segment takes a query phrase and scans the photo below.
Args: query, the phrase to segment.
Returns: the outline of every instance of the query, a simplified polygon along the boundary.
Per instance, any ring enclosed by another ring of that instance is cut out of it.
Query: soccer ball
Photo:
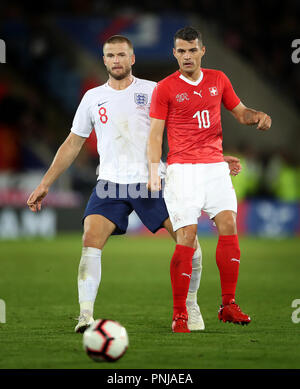
[[[126,329],[119,323],[115,321],[106,319],[97,319],[91,326],[87,328],[83,334],[83,343],[84,349],[89,357],[98,362],[104,361],[113,362],[121,358],[125,353],[129,344],[128,335]]]

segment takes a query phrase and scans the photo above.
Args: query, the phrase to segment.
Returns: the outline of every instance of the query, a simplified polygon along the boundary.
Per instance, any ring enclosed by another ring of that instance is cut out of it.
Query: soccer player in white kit
[[[102,250],[110,235],[124,234],[127,228],[129,215],[134,209],[146,227],[154,233],[160,228],[165,227],[175,240],[175,236],[161,192],[153,197],[146,187],[148,180],[148,172],[146,148],[150,127],[149,111],[152,93],[156,83],[151,81],[138,79],[132,75],[132,66],[135,61],[132,44],[125,36],[113,36],[107,40],[103,46],[103,59],[109,75],[108,81],[103,85],[90,90],[84,95],[76,112],[70,134],[59,149],[50,167],[44,176],[40,184],[30,196],[27,203],[32,212],[41,210],[41,203],[53,182],[69,167],[94,128],[97,136],[97,145],[100,158],[100,165],[98,181],[88,202],[83,218],[84,229],[82,253],[78,273],[78,290],[80,309],[80,315],[74,332],[83,332],[93,321],[94,305],[101,279],[101,260]],[[191,330],[204,330],[204,324],[197,300],[197,291],[199,287],[202,267],[202,258],[201,249],[197,239],[195,238],[190,288],[187,300],[190,316],[189,326]],[[237,174],[240,169],[238,159],[227,157],[233,175]]]
[[[189,287],[189,278],[185,276],[191,272],[191,261],[194,251],[193,244],[197,231],[197,223],[202,211],[206,212],[215,223],[219,234],[216,256],[216,261],[220,272],[222,303],[218,314],[219,320],[248,325],[250,317],[242,312],[235,301],[235,293],[239,270],[240,254],[236,223],[237,203],[235,192],[229,174],[228,165],[224,162],[222,146],[221,103],[227,108],[240,123],[250,125],[257,124],[257,129],[265,131],[271,127],[271,119],[267,114],[245,107],[235,93],[229,80],[222,71],[201,68],[201,60],[205,52],[200,32],[190,27],[179,30],[175,35],[173,53],[179,63],[179,70],[159,82],[153,92],[150,111],[151,123],[148,158],[151,175],[148,186],[153,191],[160,189],[161,181],[156,170],[160,159],[163,133],[166,125],[167,129],[169,149],[164,195],[170,217],[176,236],[177,245],[171,261],[171,279],[173,291],[173,308],[172,329],[181,328],[181,332],[190,332],[186,324],[188,313],[185,306],[186,295]]]

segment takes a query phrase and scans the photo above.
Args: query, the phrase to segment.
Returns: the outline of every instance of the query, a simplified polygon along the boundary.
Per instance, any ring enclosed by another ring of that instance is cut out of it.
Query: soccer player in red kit
[[[214,222],[217,228],[219,236],[216,252],[216,260],[220,275],[222,300],[218,314],[219,320],[242,324],[247,324],[251,321],[249,316],[243,313],[235,301],[235,296],[240,260],[240,251],[236,224],[237,200],[230,176],[228,166],[224,161],[222,146],[221,102],[241,124],[250,125],[257,124],[257,129],[264,131],[271,127],[271,118],[265,113],[248,108],[240,101],[227,77],[222,71],[202,68],[201,60],[205,52],[200,32],[190,27],[185,27],[175,33],[173,53],[179,63],[179,70],[159,82],[153,92],[150,111],[151,125],[148,146],[148,162],[151,173],[148,186],[153,191],[160,189],[161,183],[157,168],[161,157],[163,132],[167,128],[169,148],[164,196],[173,227],[176,232],[177,244],[171,262],[170,269],[173,294],[173,317],[172,328],[173,332],[190,332],[187,326],[186,296],[188,291],[194,250],[193,245],[197,232],[197,226],[201,211],[205,211]]]

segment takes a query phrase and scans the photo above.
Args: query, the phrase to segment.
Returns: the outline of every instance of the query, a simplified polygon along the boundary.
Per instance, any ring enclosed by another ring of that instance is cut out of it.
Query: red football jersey
[[[150,110],[150,117],[159,119],[166,120],[167,133],[168,137],[169,151],[167,160],[168,164],[179,163],[212,163],[224,161],[222,146],[221,103],[222,101],[226,109],[231,110],[239,104],[240,100],[234,91],[232,86],[226,75],[221,71],[202,68],[199,80],[193,82],[185,77],[178,71],[172,74],[159,82],[153,92]]]

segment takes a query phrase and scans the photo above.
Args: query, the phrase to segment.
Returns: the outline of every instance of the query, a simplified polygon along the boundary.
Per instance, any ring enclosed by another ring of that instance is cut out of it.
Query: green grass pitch
[[[218,322],[217,313],[220,302],[220,287],[218,270],[215,261],[216,237],[199,237],[203,252],[203,272],[198,299],[206,326],[205,331],[174,335],[171,331],[172,297],[169,275],[169,265],[175,244],[168,238],[152,236],[146,237],[112,237],[103,251],[102,262],[102,280],[95,306],[95,318],[107,318],[117,320],[125,326],[129,334],[130,346],[124,357],[115,363],[97,363],[89,359],[82,349],[82,335],[73,333],[78,314],[77,291],[77,272],[81,250],[81,235],[62,235],[52,240],[26,240],[1,242],[0,267],[0,298],[6,302],[6,324],[0,324],[0,369],[7,369],[155,369],[159,368],[174,369],[251,369],[300,369],[300,324],[292,323],[292,301],[300,298],[299,265],[300,239],[269,240],[240,237],[240,245],[242,254],[237,292],[237,301],[245,312],[251,316],[252,322],[248,327]]]

